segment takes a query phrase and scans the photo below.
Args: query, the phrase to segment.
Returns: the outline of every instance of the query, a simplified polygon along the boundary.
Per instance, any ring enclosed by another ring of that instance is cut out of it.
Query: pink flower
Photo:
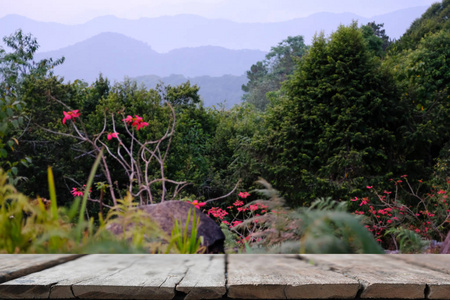
[[[110,133],[107,135],[107,139],[110,140],[113,138],[118,138],[118,134],[120,133],[115,132],[114,133]]]
[[[79,110],[75,110],[71,111],[68,112],[64,111],[63,110],[64,117],[62,121],[62,122],[64,125],[66,121],[71,119],[73,120],[78,117],[80,116]]]
[[[385,190],[384,189],[384,193],[387,194],[391,194],[393,192],[389,192]]]
[[[186,201],[189,203],[193,205],[197,208],[199,209],[201,209],[199,208],[203,206],[207,204],[204,202],[198,202],[198,200],[195,200],[191,202],[190,201]]]
[[[140,122],[136,124],[136,130],[142,129],[142,128],[147,126],[150,125],[146,122]]]
[[[127,123],[131,123],[134,128],[135,126],[136,130],[138,130],[149,125],[148,123],[143,121],[142,117],[140,117],[137,115],[136,114],[134,119],[131,115],[128,115],[127,118],[121,120]]]
[[[251,195],[247,192],[241,192],[237,195],[240,197],[244,199],[248,197],[249,196]]]
[[[79,196],[83,196],[83,192],[78,190],[77,188],[73,187],[71,192],[74,197]]]
[[[250,211],[254,211],[258,209],[258,205],[256,204],[252,205],[249,206],[250,210]]]
[[[363,198],[361,201],[361,202],[360,206],[368,204],[368,198]]]
[[[232,223],[232,227],[234,227],[242,223],[242,221],[233,221]]]
[[[356,197],[353,199],[350,200],[354,202],[359,200],[358,199],[358,198]]]
[[[372,186],[366,186],[367,189],[372,189],[374,187]]]
[[[133,121],[133,119],[130,114],[129,116],[128,114],[127,118],[121,120],[128,123],[132,123]]]
[[[237,200],[232,204],[237,207],[239,206],[242,206],[243,204],[243,202],[239,200]]]
[[[211,214],[215,217],[218,218],[223,219],[227,214],[228,216],[228,212],[217,207],[214,207],[208,210],[208,215]]]

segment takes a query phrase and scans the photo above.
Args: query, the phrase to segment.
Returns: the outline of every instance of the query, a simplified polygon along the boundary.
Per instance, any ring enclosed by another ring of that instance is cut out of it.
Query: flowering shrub
[[[409,230],[419,234],[422,238],[430,240],[433,239],[443,240],[447,231],[450,227],[450,209],[448,201],[448,194],[449,188],[440,188],[436,187],[428,193],[420,194],[419,191],[422,180],[418,181],[419,187],[415,189],[408,180],[407,175],[403,175],[399,178],[390,180],[393,185],[392,191],[388,190],[378,193],[376,189],[371,186],[367,186],[375,195],[374,197],[354,198],[349,201],[359,204],[353,214],[365,216],[367,224],[366,227],[375,237],[378,241],[383,243],[386,248],[393,247],[398,248],[395,233],[391,240],[386,237],[386,233],[391,234],[396,230]],[[415,205],[407,205],[399,199],[399,191],[404,191],[416,200]],[[446,182],[448,186],[450,182]]]

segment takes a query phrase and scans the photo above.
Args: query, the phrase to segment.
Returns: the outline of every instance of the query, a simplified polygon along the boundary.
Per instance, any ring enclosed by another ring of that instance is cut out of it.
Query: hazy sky
[[[0,17],[10,14],[17,14],[41,21],[50,21],[69,24],[83,23],[97,16],[112,15],[123,18],[134,19],[142,17],[153,17],[186,13],[199,15],[210,18],[219,18],[242,22],[271,22],[288,20],[298,17],[304,17],[317,12],[351,12],[364,17],[370,17],[409,7],[427,6],[440,1],[434,0],[125,0],[0,0]]]

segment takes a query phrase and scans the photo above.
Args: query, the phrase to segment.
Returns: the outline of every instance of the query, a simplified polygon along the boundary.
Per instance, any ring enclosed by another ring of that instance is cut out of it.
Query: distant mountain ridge
[[[248,80],[246,75],[237,76],[231,75],[226,75],[218,77],[205,76],[193,77],[189,78],[182,75],[173,75],[166,77],[161,77],[153,75],[149,75],[147,76],[143,76],[132,78],[131,79],[139,84],[143,84],[148,88],[155,88],[157,84],[161,82],[166,85],[171,85],[173,86],[181,84],[189,80],[192,85],[196,84],[200,87],[199,94],[204,103],[204,105],[209,107],[221,103],[227,108],[230,108],[234,105],[240,103],[244,93],[241,88],[242,84],[247,84]]]
[[[37,38],[41,46],[40,51],[50,51],[59,49],[75,44],[104,32],[116,32],[144,42],[160,53],[184,47],[217,46],[232,49],[256,49],[267,51],[288,36],[303,35],[307,44],[309,45],[314,34],[323,30],[327,34],[331,33],[341,24],[348,24],[354,20],[359,20],[360,25],[372,21],[385,24],[386,33],[393,38],[399,38],[414,20],[419,17],[428,7],[425,6],[401,10],[367,19],[351,13],[319,13],[303,18],[294,19],[290,21],[271,23],[240,23],[219,19],[209,19],[193,15],[182,15],[151,18],[143,18],[135,20],[122,19],[112,16],[99,17],[83,24],[71,25],[36,21],[16,15],[10,15],[0,18],[0,36],[3,37],[12,33],[19,28],[31,33]]]
[[[66,61],[55,69],[55,73],[62,76],[67,80],[81,79],[90,82],[94,81],[101,72],[112,81],[120,81],[127,77],[134,77],[152,74],[163,77],[173,74],[181,74],[188,77],[205,76],[242,75],[257,61],[264,59],[266,53],[258,50],[231,50],[220,47],[208,46],[193,48],[185,48],[173,50],[167,53],[158,53],[145,43],[128,37],[121,34],[108,32],[100,34],[77,44],[59,50],[36,54],[36,59],[65,57]]]

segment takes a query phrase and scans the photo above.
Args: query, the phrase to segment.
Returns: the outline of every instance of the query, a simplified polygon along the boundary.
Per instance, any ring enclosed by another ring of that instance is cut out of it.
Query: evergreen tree
[[[266,56],[265,60],[258,62],[251,67],[250,71],[247,71],[247,77],[249,81],[247,84],[242,86],[242,90],[247,93],[243,95],[243,100],[253,105],[260,110],[264,110],[269,103],[269,99],[266,94],[272,91],[276,91],[280,89],[282,82],[286,80],[288,76],[293,73],[298,59],[305,54],[307,47],[302,36],[298,36],[292,37],[290,36],[275,47],[272,47],[270,52]]]
[[[399,103],[395,85],[390,74],[381,67],[378,59],[373,59],[357,23],[347,27],[341,26],[328,40],[322,35],[316,36],[308,53],[301,61],[293,76],[283,85],[285,95],[276,100],[269,109],[266,116],[266,129],[255,142],[262,164],[262,175],[270,180],[276,188],[287,193],[296,205],[321,196],[347,197],[351,192],[394,170],[398,162],[396,143],[401,138],[399,130],[403,123],[403,114]]]

